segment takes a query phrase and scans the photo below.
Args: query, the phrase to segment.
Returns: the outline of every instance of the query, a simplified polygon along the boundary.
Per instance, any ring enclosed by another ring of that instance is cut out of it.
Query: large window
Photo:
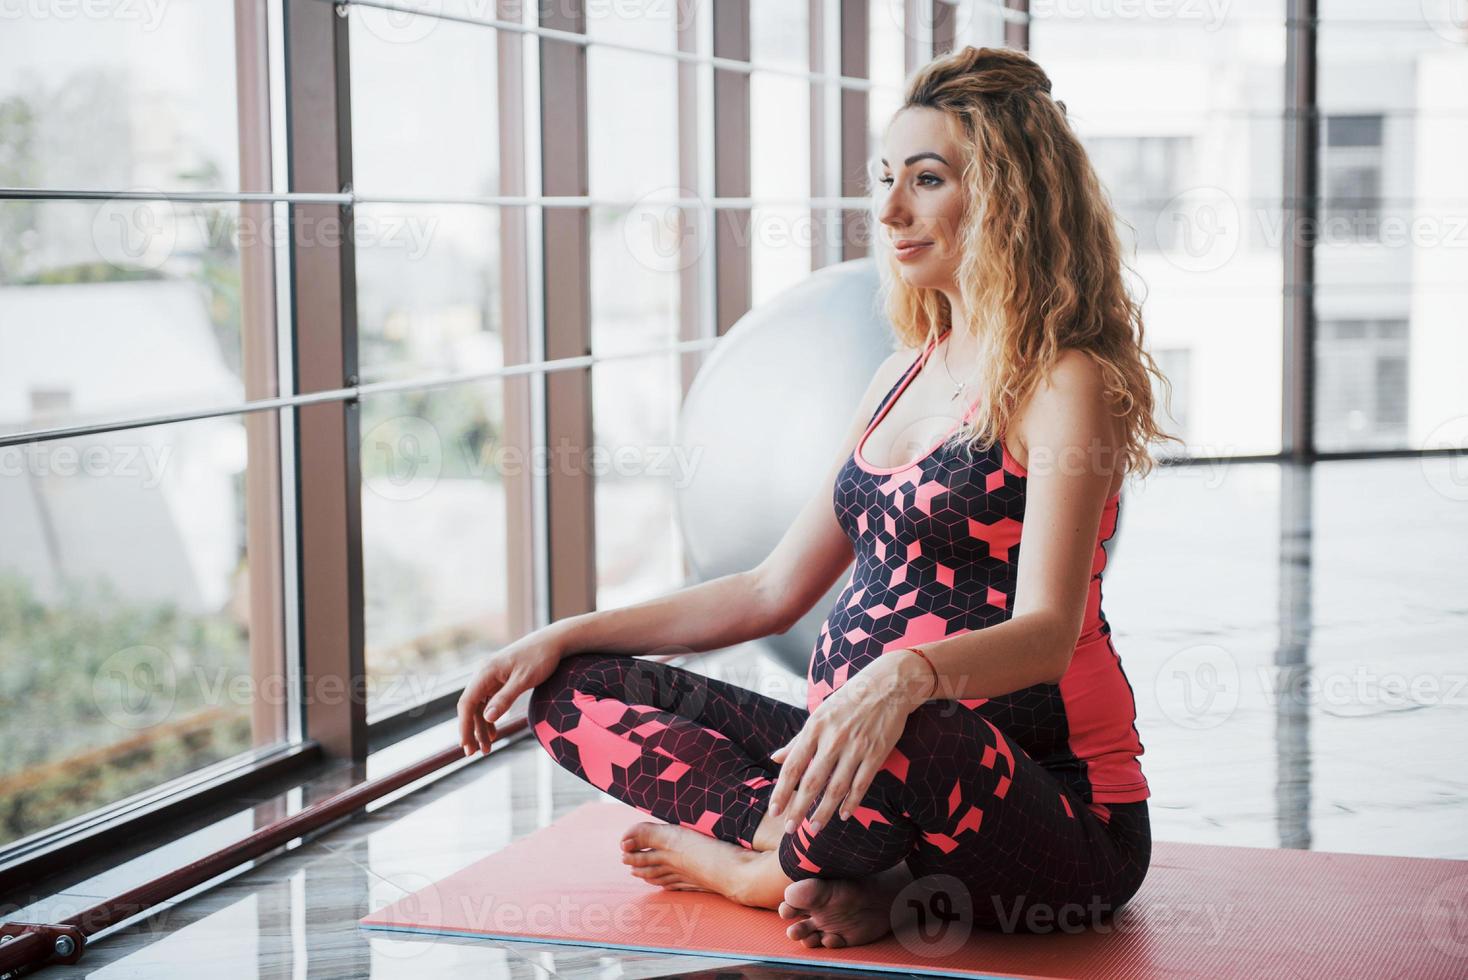
[[[1281,229],[1284,30],[1284,0],[1252,0],[1216,9],[1178,3],[1152,8],[1111,4],[1039,5],[1030,25],[1031,52],[1047,73],[1119,214],[1118,231],[1128,265],[1135,270],[1149,344],[1185,370],[1174,382],[1174,402],[1186,404],[1184,431],[1159,408],[1159,425],[1186,440],[1188,454],[1209,456],[1279,452],[1281,444],[1283,314]]]
[[[1316,443],[1322,450],[1421,449],[1464,445],[1468,440],[1468,254],[1468,198],[1464,198],[1463,161],[1468,142],[1468,44],[1459,4],[1384,5],[1357,0],[1321,0],[1318,38],[1320,123],[1318,157],[1322,220],[1315,250],[1316,376]]]
[[[1284,0],[1156,7],[891,0],[844,2],[465,4],[389,10],[367,3],[178,0],[165,6],[27,7],[0,30],[0,643],[1,845],[69,830],[148,791],[182,793],[204,774],[312,748],[351,757],[409,724],[408,707],[445,711],[481,656],[555,617],[642,600],[687,584],[690,571],[676,523],[677,466],[667,466],[683,398],[707,353],[741,316],[828,264],[869,252],[869,164],[907,78],[936,48],[1030,42],[1119,210],[1119,231],[1145,303],[1148,343],[1175,386],[1168,426],[1199,456],[1279,452],[1285,396],[1283,268],[1298,243],[1284,240],[1285,127],[1298,110],[1318,120],[1318,240],[1313,241],[1314,447],[1323,451],[1430,448],[1468,438],[1468,253],[1461,166],[1468,135],[1468,44],[1450,18],[1349,0],[1320,2],[1318,107],[1285,107],[1286,27]],[[364,704],[315,685],[354,677],[365,666]]]
[[[241,91],[239,66],[266,63],[265,23],[239,25],[226,7],[188,1],[157,8],[27,8],[0,28],[0,187],[78,192],[0,197],[0,439],[0,584],[0,846],[80,822],[91,812],[282,742],[288,736],[281,539],[280,412],[206,414],[276,394],[275,231],[279,212],[270,204],[209,198],[271,189],[270,123],[263,99]],[[179,412],[197,415],[165,424],[135,424]],[[163,200],[159,192],[191,194],[194,199]]]

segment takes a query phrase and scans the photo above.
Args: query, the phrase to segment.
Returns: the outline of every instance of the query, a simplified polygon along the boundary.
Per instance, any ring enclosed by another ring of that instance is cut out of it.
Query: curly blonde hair
[[[967,46],[929,61],[909,78],[902,107],[929,107],[956,116],[968,141],[969,159],[960,177],[968,198],[958,233],[962,247],[956,283],[968,311],[998,322],[976,323],[983,365],[979,385],[982,396],[971,420],[948,440],[991,451],[1015,413],[1067,348],[1080,349],[1093,359],[1103,371],[1107,401],[1121,407],[1112,414],[1123,420],[1124,441],[1120,449],[1128,470],[1144,476],[1155,466],[1148,443],[1160,439],[1182,440],[1161,430],[1154,419],[1154,397],[1148,374],[1155,375],[1171,394],[1171,384],[1144,347],[1141,306],[1129,296],[1121,274],[1123,263],[1112,204],[1065,115],[1064,103],[1051,98],[1051,81],[1041,67],[1020,50]],[[906,285],[890,252],[884,288],[886,313],[900,342],[913,349],[941,339],[952,328],[950,304],[941,290]]]

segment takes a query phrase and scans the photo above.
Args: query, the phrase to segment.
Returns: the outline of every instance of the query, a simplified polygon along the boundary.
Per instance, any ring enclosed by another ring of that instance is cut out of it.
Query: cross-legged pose
[[[1149,375],[1161,376],[1142,344],[1141,313],[1125,292],[1111,209],[1043,71],[1022,52],[966,47],[917,71],[885,134],[876,195],[889,268],[887,311],[902,347],[877,370],[816,495],[760,566],[633,606],[568,617],[515,642],[487,662],[459,702],[465,752],[489,748],[496,718],[527,689],[532,732],[556,762],[603,791],[659,819],[635,824],[621,842],[630,873],[662,888],[707,890],[781,912],[792,941],[832,947],[872,942],[914,915],[959,913],[976,927],[1033,931],[1086,927],[1113,913],[1141,887],[1152,845],[1134,700],[1101,603],[1102,576],[1127,474],[1151,469],[1148,443],[1159,438]],[[844,575],[848,576],[812,647],[803,706],[637,655],[657,649],[713,650],[788,629]]]

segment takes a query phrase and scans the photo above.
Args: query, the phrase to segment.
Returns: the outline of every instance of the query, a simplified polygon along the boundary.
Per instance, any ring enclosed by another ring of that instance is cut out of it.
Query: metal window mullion
[[[562,466],[563,453],[585,454],[594,441],[591,409],[593,376],[589,366],[585,370],[563,371],[545,379],[547,537],[548,611],[551,622],[595,609],[597,576],[594,509],[595,477],[585,466]],[[554,194],[588,195],[589,180],[587,47],[559,43],[542,36],[539,44],[540,128],[540,173],[544,190]],[[591,351],[590,273],[590,216],[587,208],[543,212],[543,274],[539,284],[544,313],[542,334],[547,358],[577,357]],[[586,14],[582,0],[539,7],[541,25],[581,35],[586,31]]]
[[[1004,43],[1007,47],[1026,52],[1030,50],[1030,34],[1031,16],[1029,0],[1007,0],[1003,14],[1004,18]]]
[[[1296,461],[1309,461],[1315,454],[1314,412],[1315,279],[1313,238],[1298,229],[1318,227],[1318,184],[1317,26],[1315,0],[1287,0],[1285,79],[1283,206],[1284,229],[1283,264],[1283,350],[1281,454]]]
[[[532,467],[511,468],[502,478],[505,504],[503,531],[506,538],[505,566],[507,628],[510,637],[518,637],[538,628],[537,596],[541,589],[533,570],[539,544],[536,532],[536,481]],[[524,195],[527,179],[526,45],[522,34],[496,33],[496,94],[500,189]],[[528,259],[528,225],[533,212],[513,208],[500,211],[498,225],[502,363],[527,363],[536,357],[531,347]],[[500,386],[506,445],[525,447],[534,446],[533,375],[505,376]],[[524,5],[516,0],[496,0],[498,14],[523,14]]]
[[[841,93],[840,126],[840,176],[839,193],[844,197],[859,198],[865,190],[865,172],[869,156],[870,101],[865,91],[843,89]],[[870,72],[869,0],[841,0],[839,25],[840,39],[840,70],[842,74],[851,73],[866,77]],[[863,258],[870,252],[866,244],[868,211],[864,208],[842,210],[842,259]]]
[[[749,197],[751,190],[750,76],[717,70],[714,74],[714,175],[716,196]],[[717,261],[716,300],[716,333],[722,337],[750,307],[752,298],[751,209],[724,209],[714,213],[714,251]],[[747,59],[751,41],[749,0],[723,0],[712,7],[714,55]]]
[[[306,675],[314,686],[305,692],[306,733],[332,757],[363,763],[368,755],[361,512],[359,403],[354,398],[302,405],[295,409],[301,644]],[[357,384],[356,301],[351,209],[338,204],[291,203],[292,321],[295,326],[295,391],[302,393],[336,390]],[[286,74],[291,190],[344,192],[351,184],[349,52],[349,23],[327,4],[296,2],[286,6]],[[320,235],[317,229],[339,226],[343,234]],[[332,693],[322,685],[327,682],[343,685]]]
[[[281,530],[280,413],[249,413],[242,417],[247,443],[247,464],[244,475],[246,569],[249,583],[248,640],[251,678],[266,691],[271,678],[285,671]],[[237,0],[234,7],[240,179],[242,187],[270,188],[273,169],[269,59],[268,0]],[[247,399],[275,396],[279,390],[273,243],[251,235],[239,244],[240,280],[241,371]],[[288,704],[272,698],[255,698],[251,705],[252,746],[272,745],[288,733]],[[251,202],[240,204],[240,218],[256,227],[272,227],[275,203]]]

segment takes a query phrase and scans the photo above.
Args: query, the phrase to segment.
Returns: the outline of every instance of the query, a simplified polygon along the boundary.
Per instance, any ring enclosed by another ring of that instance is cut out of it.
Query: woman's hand
[[[770,801],[772,814],[790,811],[784,831],[791,834],[812,800],[821,793],[821,802],[810,820],[813,832],[826,824],[839,804],[841,819],[848,819],[897,743],[913,710],[933,695],[933,673],[921,657],[909,652],[892,651],[878,658],[822,701],[793,740],[769,756],[783,765]]]
[[[546,627],[528,634],[490,656],[466,687],[458,703],[460,740],[466,756],[471,755],[476,747],[487,753],[496,734],[494,722],[520,694],[535,687],[553,674],[565,651],[552,627]]]

